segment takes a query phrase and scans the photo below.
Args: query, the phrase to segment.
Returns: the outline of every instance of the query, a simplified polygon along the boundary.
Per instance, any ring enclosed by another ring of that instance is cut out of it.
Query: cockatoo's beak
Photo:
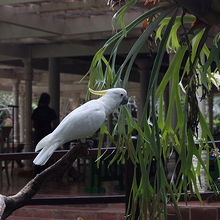
[[[96,91],[90,88],[89,89],[90,93],[93,93],[91,94],[102,96],[106,94],[107,92],[107,90]]]
[[[124,105],[128,103],[128,96],[124,96],[126,97],[123,97],[123,99],[121,103],[119,104]]]

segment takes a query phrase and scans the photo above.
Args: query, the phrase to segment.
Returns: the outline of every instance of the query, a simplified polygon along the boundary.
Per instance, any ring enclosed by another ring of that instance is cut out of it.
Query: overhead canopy
[[[59,57],[61,65],[61,72],[66,73],[79,74],[84,75],[88,70],[92,58],[96,52],[114,33],[112,25],[112,18],[116,11],[117,5],[114,9],[107,5],[108,0],[0,0],[0,65],[0,78],[16,78],[17,73],[21,72],[19,78],[22,79],[22,69],[18,68],[23,66],[22,59],[31,58],[34,70],[47,71],[48,67],[47,61],[49,57]],[[128,35],[120,47],[119,52],[122,56],[128,52],[135,39],[140,35],[142,27],[138,27]],[[130,9],[126,18],[126,24],[135,19],[147,9],[144,6],[144,0],[142,0],[138,5]],[[34,78],[37,77],[35,72]],[[136,81],[139,79],[133,79]]]
[[[112,28],[112,17],[115,12],[107,5],[107,1],[103,0],[31,0],[0,0],[0,28],[1,32],[0,39],[0,60],[3,61],[29,57],[36,58],[43,58],[52,56],[59,57],[89,56],[94,54],[113,33]],[[136,7],[129,11],[127,18],[127,22],[131,21],[142,13],[144,9],[142,1],[141,7]],[[127,39],[127,43],[131,43],[132,39],[140,33],[140,29],[134,31]],[[126,52],[126,44],[120,51],[122,52]]]

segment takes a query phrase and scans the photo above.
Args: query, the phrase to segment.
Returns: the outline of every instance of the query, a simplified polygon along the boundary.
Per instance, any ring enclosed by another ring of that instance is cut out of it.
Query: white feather
[[[47,144],[51,142],[53,137],[52,134],[52,133],[48,135],[42,139],[41,140],[37,145],[35,149],[35,153],[36,152],[40,150],[46,146]]]
[[[44,165],[49,159],[55,150],[59,147],[59,143],[57,142],[55,143],[47,146],[42,149],[34,160],[33,163],[36,165]]]

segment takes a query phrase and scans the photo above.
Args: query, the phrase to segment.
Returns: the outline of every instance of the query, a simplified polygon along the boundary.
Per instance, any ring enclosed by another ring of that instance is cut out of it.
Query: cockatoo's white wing
[[[96,110],[102,110],[100,109],[100,105],[99,101],[97,104],[97,100],[93,100],[89,101],[78,107],[71,112],[66,116],[63,119],[60,123],[59,125],[61,125],[61,124],[66,122],[64,121],[68,121],[71,117],[72,118],[73,113],[74,115],[79,113],[82,112],[86,113],[85,111],[91,108],[91,110],[95,109]]]
[[[61,140],[65,140],[63,143],[70,141],[75,139],[84,138],[91,135],[97,131],[105,120],[106,116],[104,108],[99,102],[98,100],[93,100],[81,106],[75,110],[73,111],[68,115],[66,117],[53,132],[57,139]]]
[[[40,141],[36,147],[35,151],[42,150],[37,156],[33,162],[37,165],[41,165],[45,164],[55,150],[60,146],[65,143],[75,139],[84,138],[96,132],[100,127],[104,121],[106,117],[104,109],[102,105],[97,100],[93,100],[86,103],[73,111],[64,118],[55,130]]]

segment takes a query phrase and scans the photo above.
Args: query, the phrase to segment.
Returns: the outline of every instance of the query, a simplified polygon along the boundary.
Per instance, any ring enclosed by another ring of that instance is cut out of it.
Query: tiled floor
[[[95,204],[97,205],[83,206],[78,205],[60,206],[38,206],[37,208],[34,206],[27,206],[14,212],[13,216],[9,217],[8,220],[19,220],[19,218],[28,216],[30,219],[28,220],[32,220],[36,219],[36,216],[39,220],[46,219],[51,219],[49,220],[56,219],[66,219],[77,220],[81,218],[85,220],[120,220],[124,219],[124,205],[122,204],[107,205]]]
[[[47,195],[60,195],[64,196],[69,195],[73,196],[86,195],[97,195],[110,194],[108,195],[115,194],[121,194],[125,192],[122,190],[118,190],[118,186],[119,182],[117,180],[111,181],[101,181],[101,189],[105,189],[105,193],[88,193],[88,190],[91,186],[89,182],[89,178],[88,177],[83,180],[82,175],[84,178],[84,174],[77,174],[79,178],[74,180],[66,174],[61,178],[60,176],[51,178],[44,183],[39,192],[38,195],[46,194]],[[17,193],[33,176],[33,171],[26,171],[22,168],[15,167],[13,175],[10,179],[10,185],[7,184],[5,173],[3,171],[3,184],[0,188],[0,193],[3,194],[9,195]],[[87,169],[85,176],[89,176],[89,172]],[[102,191],[104,190],[99,190]]]

